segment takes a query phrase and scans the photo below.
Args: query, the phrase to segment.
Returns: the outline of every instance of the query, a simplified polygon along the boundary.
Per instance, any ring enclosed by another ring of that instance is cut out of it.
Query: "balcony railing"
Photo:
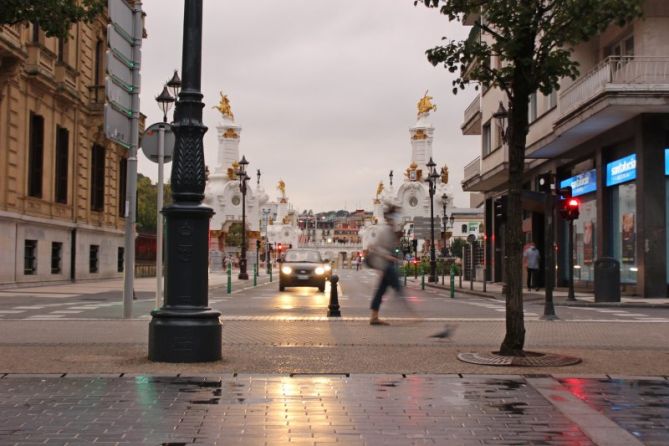
[[[96,111],[102,111],[105,101],[105,85],[88,85],[89,95],[89,103],[92,109]]]
[[[480,174],[480,157],[478,157],[469,163],[464,167],[464,182]]]
[[[470,122],[470,121],[476,114],[480,113],[480,95],[477,95],[471,103],[466,109],[464,113],[464,121],[465,125]]]
[[[591,71],[566,89],[560,95],[560,115],[565,116],[605,91],[624,91],[653,90],[655,85],[669,85],[669,57],[617,56],[612,56],[605,59]]]

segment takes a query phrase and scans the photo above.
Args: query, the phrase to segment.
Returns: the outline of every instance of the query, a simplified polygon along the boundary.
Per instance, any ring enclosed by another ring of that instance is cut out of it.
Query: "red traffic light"
[[[568,206],[571,208],[578,208],[579,204],[579,201],[576,199],[572,198],[568,200]]]
[[[559,211],[561,216],[564,220],[570,221],[574,220],[578,218],[580,213],[579,207],[580,205],[580,201],[572,197],[560,201],[560,207]]]

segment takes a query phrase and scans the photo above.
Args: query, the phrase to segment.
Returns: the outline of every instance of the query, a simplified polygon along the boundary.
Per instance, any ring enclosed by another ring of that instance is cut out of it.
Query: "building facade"
[[[576,47],[572,57],[579,63],[580,76],[574,80],[563,79],[560,90],[547,96],[538,92],[531,97],[529,111],[530,126],[526,147],[525,184],[528,198],[523,200],[523,229],[527,243],[534,241],[543,253],[545,240],[544,227],[544,209],[531,199],[531,192],[539,190],[538,177],[553,174],[555,190],[570,185],[580,202],[580,217],[574,221],[574,239],[570,245],[568,224],[553,210],[557,259],[556,276],[558,286],[567,282],[569,254],[573,251],[575,284],[588,289],[593,286],[596,259],[612,257],[620,262],[622,292],[648,297],[666,297],[669,281],[669,241],[667,237],[669,192],[669,29],[669,4],[661,0],[647,0],[644,4],[644,17],[624,27],[612,26],[591,40]],[[484,193],[488,259],[488,280],[503,281],[504,220],[495,217],[494,202],[506,195],[508,172],[508,149],[501,136],[501,123],[492,117],[505,98],[498,89],[488,89],[479,94],[466,110],[461,128],[464,134],[480,136],[480,155],[465,167],[463,186],[464,191]],[[486,39],[477,29],[473,28],[470,38]]]
[[[127,150],[105,139],[103,127],[104,84],[107,18],[101,17],[91,23],[73,24],[68,39],[47,38],[37,24],[0,25],[0,248],[4,254],[0,258],[0,286],[117,277],[123,274],[126,165]]]

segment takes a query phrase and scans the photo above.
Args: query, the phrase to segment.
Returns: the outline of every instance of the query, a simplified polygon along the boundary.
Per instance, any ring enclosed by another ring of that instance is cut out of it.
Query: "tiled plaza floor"
[[[310,376],[252,375],[191,377],[187,378],[145,376],[101,377],[87,376],[45,377],[9,374],[0,379],[0,445],[178,445],[193,444],[216,445],[305,445],[328,444],[357,445],[569,445],[614,444],[589,438],[587,426],[568,416],[532,385],[532,380],[517,376],[399,375],[333,375]],[[610,439],[629,434],[626,429],[650,445],[667,443],[666,381],[656,381],[653,388],[636,380],[587,380],[563,379],[562,386],[554,379],[554,386],[567,389],[586,402],[584,419],[593,419],[589,411],[600,411],[620,424],[608,434]],[[652,403],[663,405],[654,408],[655,417],[645,417],[644,423],[630,422],[628,416],[640,421],[641,414],[617,413],[609,395],[640,408]],[[576,382],[584,383],[576,392]]]

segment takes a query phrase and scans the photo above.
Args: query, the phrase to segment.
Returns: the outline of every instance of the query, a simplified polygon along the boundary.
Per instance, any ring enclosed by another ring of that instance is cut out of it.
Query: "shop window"
[[[105,148],[97,144],[92,147],[91,176],[90,190],[91,202],[91,209],[95,211],[102,211],[104,207],[104,181],[105,159]]]
[[[89,273],[98,273],[99,269],[99,245],[90,245],[89,252]]]
[[[628,183],[612,188],[611,193],[611,213],[611,234],[613,242],[613,256],[620,261],[621,267],[621,282],[634,284],[637,280],[636,225],[636,183]]]
[[[530,123],[534,122],[537,118],[538,114],[537,113],[537,96],[536,92],[531,94],[529,99],[528,114],[528,123]]]
[[[124,247],[118,247],[117,252],[117,272],[121,273],[124,272]]]
[[[44,135],[44,118],[39,115],[30,113],[29,148],[28,175],[28,195],[33,197],[42,198],[43,155]]]
[[[67,203],[68,181],[69,135],[67,128],[57,127],[56,135],[55,166],[55,202],[66,204]]]
[[[37,270],[37,240],[24,240],[24,275],[32,275],[36,274]]]
[[[60,274],[62,271],[62,256],[63,242],[52,242],[51,257],[51,274]]]

